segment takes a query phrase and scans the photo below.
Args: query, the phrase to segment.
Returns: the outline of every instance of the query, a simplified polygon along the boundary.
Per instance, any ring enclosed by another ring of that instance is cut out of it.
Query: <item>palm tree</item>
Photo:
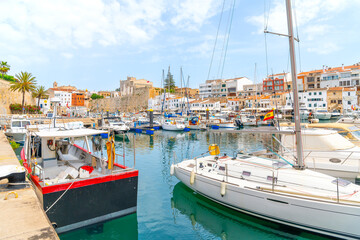
[[[15,76],[16,82],[12,83],[9,89],[14,92],[17,91],[21,92],[22,94],[22,113],[24,114],[25,94],[27,92],[31,92],[35,91],[36,87],[36,82],[35,77],[33,77],[31,73],[25,72],[21,72],[20,74],[16,74]]]
[[[0,72],[2,72],[2,74],[6,74],[10,69],[10,65],[7,64],[9,63],[2,61],[1,60],[0,67]]]
[[[48,96],[44,86],[38,86],[33,92],[33,94],[32,94],[34,98],[38,98],[38,105],[37,103],[38,109],[40,104],[40,99],[45,98],[49,97]]]

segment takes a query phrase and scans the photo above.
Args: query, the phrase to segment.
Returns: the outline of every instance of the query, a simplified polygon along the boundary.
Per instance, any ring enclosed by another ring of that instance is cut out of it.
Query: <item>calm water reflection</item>
[[[169,173],[172,162],[194,157],[206,152],[209,144],[216,143],[220,145],[221,154],[234,155],[238,150],[249,151],[262,149],[265,142],[269,142],[270,136],[225,133],[215,134],[207,132],[193,131],[185,133],[180,133],[161,131],[157,131],[154,136],[130,133],[128,141],[117,139],[116,146],[117,153],[121,154],[125,151],[125,161],[128,166],[133,166],[134,143],[136,152],[136,167],[139,171],[138,206],[138,213],[86,228],[60,235],[60,239],[241,239],[321,239],[322,237],[277,224],[271,223],[239,213],[235,212],[208,200],[194,193]],[[118,160],[121,164],[123,159]]]

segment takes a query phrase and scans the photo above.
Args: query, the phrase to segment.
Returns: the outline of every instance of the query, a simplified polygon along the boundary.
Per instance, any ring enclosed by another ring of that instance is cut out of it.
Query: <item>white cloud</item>
[[[292,4],[293,10],[293,18],[294,22],[300,27],[307,27],[307,25],[313,26],[319,23],[329,19],[335,13],[343,10],[354,3],[359,1],[357,0],[329,0],[325,1],[321,0],[297,0],[296,5]],[[270,6],[270,11],[266,17],[266,21],[263,14],[249,17],[247,21],[259,27],[257,32],[262,33],[264,29],[264,20],[268,25],[268,30],[281,33],[287,33],[287,22],[285,6],[285,1],[281,0],[276,0],[272,6]],[[294,3],[296,1],[291,1]]]
[[[327,54],[341,49],[338,46],[341,39],[338,37],[341,26],[337,25],[339,21],[334,17],[339,17],[338,13],[342,12],[344,17],[346,17],[346,11],[352,8],[359,6],[360,0],[298,0],[293,2],[292,0],[294,27],[298,26],[300,33],[300,39],[306,47],[307,51],[319,54]],[[270,8],[268,19],[268,30],[274,32],[287,34],[287,20],[285,6],[285,1],[281,0],[276,0]],[[251,16],[246,20],[250,23],[256,25],[258,29],[257,33],[263,33],[264,27],[264,15],[259,15],[255,16]]]
[[[63,52],[65,53],[61,53],[61,54],[64,58],[69,59],[73,58],[74,55],[71,53]]]
[[[205,21],[219,12],[222,1],[212,0],[176,0],[171,3],[174,4],[175,12],[175,16],[171,19],[171,23],[177,27],[191,31],[197,30],[203,25]]]
[[[335,43],[331,42],[325,42],[327,43],[322,43],[315,46],[316,47],[307,48],[307,51],[310,52],[316,53],[322,55],[323,55],[338,51],[340,48]]]
[[[144,49],[148,43],[163,31],[170,29],[176,29],[190,31],[197,30],[206,23],[208,19],[215,15],[219,4],[217,0],[201,0],[193,2],[189,0],[183,1],[178,0],[169,2],[164,0],[49,0],[0,0],[0,7],[1,11],[0,18],[0,29],[1,35],[0,46],[4,46],[2,54],[6,58],[11,55],[17,56],[25,61],[31,61],[33,57],[45,62],[49,57],[49,51],[68,59],[74,57],[73,52],[83,48],[88,49],[97,45],[105,47],[112,46],[126,46],[131,45],[136,46],[140,49]]]

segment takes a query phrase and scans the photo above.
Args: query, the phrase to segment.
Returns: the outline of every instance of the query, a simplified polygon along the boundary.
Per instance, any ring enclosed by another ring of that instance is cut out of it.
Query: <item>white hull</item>
[[[331,113],[316,113],[314,114],[315,118],[316,118],[320,120],[327,120],[331,119]]]
[[[14,141],[19,142],[23,142],[25,141],[26,133],[27,132],[5,132],[5,135],[13,139]]]
[[[200,124],[202,125],[188,125],[187,127],[192,130],[206,130],[206,128],[207,130],[206,125]]]
[[[239,211],[269,220],[291,226],[336,237],[348,238],[352,238],[356,239],[360,238],[360,231],[358,224],[360,221],[360,207],[356,208],[323,201],[316,201],[300,197],[294,197],[287,195],[264,190],[259,190],[255,188],[249,188],[245,186],[234,185],[230,184],[226,185],[226,192],[224,196],[220,195],[222,181],[196,174],[194,183],[190,185],[190,171],[175,166],[174,173],[177,178],[193,190],[221,204]]]
[[[233,124],[235,123],[221,123],[217,125],[220,127],[218,128],[235,128],[237,127]]]
[[[171,125],[173,124],[170,125],[166,124],[162,124],[162,128],[163,130],[172,131],[183,131],[185,129],[185,125],[181,124],[175,124]]]

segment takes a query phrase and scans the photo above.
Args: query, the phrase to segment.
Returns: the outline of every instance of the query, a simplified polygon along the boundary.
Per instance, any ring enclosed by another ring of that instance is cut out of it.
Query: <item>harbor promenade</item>
[[[33,188],[29,181],[27,180],[28,187],[20,189],[14,189],[10,190],[6,188],[7,179],[3,180],[0,180],[0,214],[3,218],[0,222],[0,239],[59,239],[55,231],[42,208]],[[7,165],[20,165],[20,164],[6,137],[2,131],[0,131],[0,166]],[[17,193],[17,198],[14,197]],[[8,194],[14,192],[15,194]]]

